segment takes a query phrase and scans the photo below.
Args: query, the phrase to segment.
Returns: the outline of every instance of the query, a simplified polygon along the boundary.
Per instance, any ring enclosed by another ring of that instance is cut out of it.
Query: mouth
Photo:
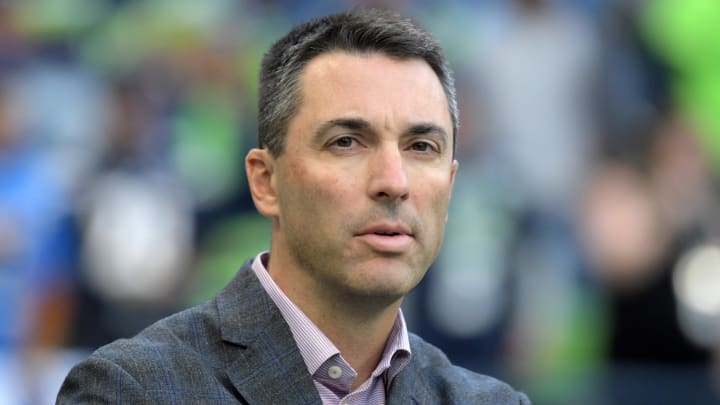
[[[407,252],[411,247],[414,240],[414,236],[409,227],[403,224],[381,224],[368,227],[356,235],[360,240],[374,251],[389,254],[397,254]]]
[[[402,221],[383,221],[382,222],[372,223],[367,225],[360,230],[359,235],[374,234],[384,236],[395,236],[402,235],[413,236],[412,229]]]
[[[383,236],[395,236],[400,235],[402,234],[398,232],[388,231],[375,231],[377,232],[373,232],[373,234]]]

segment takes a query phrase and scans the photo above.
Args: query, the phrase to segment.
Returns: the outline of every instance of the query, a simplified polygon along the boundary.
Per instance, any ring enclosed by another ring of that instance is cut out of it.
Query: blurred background
[[[422,284],[407,299],[403,307],[411,329],[445,350],[456,364],[503,378],[530,395],[536,404],[703,404],[720,402],[720,110],[720,3],[716,0],[451,0],[352,1],[230,0],[0,0],[0,404],[51,404],[68,369],[102,344],[134,334],[156,319],[209,298],[227,282],[244,261],[269,246],[269,222],[256,214],[246,188],[242,159],[256,141],[257,65],[268,46],[300,21],[360,4],[393,8],[418,20],[439,38],[456,73],[462,117],[457,154],[460,163],[443,252]]]

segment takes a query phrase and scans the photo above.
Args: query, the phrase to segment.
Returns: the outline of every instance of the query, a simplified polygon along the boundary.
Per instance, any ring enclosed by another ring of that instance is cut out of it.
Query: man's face
[[[317,57],[309,62],[301,76],[301,107],[289,125],[284,153],[275,160],[271,184],[277,195],[277,206],[269,213],[274,219],[273,243],[270,268],[272,274],[278,266],[298,284],[333,292],[346,296],[399,299],[419,282],[437,255],[442,241],[450,196],[457,165],[452,158],[452,125],[445,95],[438,79],[428,64],[420,59],[398,60],[377,53],[357,54],[335,51]]]

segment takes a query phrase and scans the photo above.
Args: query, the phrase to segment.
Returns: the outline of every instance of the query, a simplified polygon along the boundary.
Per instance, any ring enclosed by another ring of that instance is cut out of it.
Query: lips
[[[378,232],[374,232],[374,234],[385,236],[396,236],[401,234],[397,232],[387,231],[376,231]]]
[[[366,227],[361,230],[357,235],[370,235],[372,234],[382,236],[407,236],[412,237],[413,235],[410,227],[400,222],[395,223],[383,223],[373,224]]]
[[[414,239],[411,229],[407,225],[400,223],[383,223],[371,225],[367,227],[355,236],[375,251],[383,253],[404,253],[409,249]]]

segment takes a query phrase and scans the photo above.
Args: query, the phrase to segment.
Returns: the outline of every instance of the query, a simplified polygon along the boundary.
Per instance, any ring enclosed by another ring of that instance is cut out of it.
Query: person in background
[[[205,303],[159,321],[131,339],[123,339],[101,348],[70,371],[58,395],[57,403],[300,403],[529,403],[529,398],[501,381],[452,365],[441,351],[407,330],[400,307],[404,296],[420,282],[440,250],[457,163],[454,157],[458,118],[453,77],[437,40],[411,21],[388,11],[367,9],[323,17],[297,26],[272,46],[262,62],[260,78],[258,148],[250,151],[245,160],[249,187],[257,210],[272,221],[270,252],[262,252],[244,265],[225,289]]]
[[[47,352],[65,342],[69,333],[68,326],[73,309],[72,288],[76,275],[72,268],[71,248],[74,242],[72,232],[67,223],[69,212],[69,198],[56,177],[43,161],[45,151],[37,145],[26,127],[27,122],[20,108],[20,83],[15,75],[0,74],[0,403],[7,398],[26,398],[30,403],[37,399],[26,376],[42,370]]]

